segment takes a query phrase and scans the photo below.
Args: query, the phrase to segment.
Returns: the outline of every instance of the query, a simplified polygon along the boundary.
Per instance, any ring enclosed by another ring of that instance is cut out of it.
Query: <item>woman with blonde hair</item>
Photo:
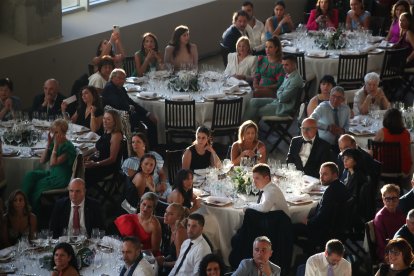
[[[236,47],[236,53],[228,53],[228,63],[226,68],[224,72],[225,75],[232,76],[240,80],[252,81],[254,76],[257,65],[257,57],[252,55],[251,54],[251,50],[249,38],[246,36],[242,36],[237,40]]]
[[[258,128],[255,122],[248,120],[242,123],[239,128],[238,137],[238,141],[234,142],[231,148],[231,160],[234,165],[238,166],[241,162],[241,158],[246,157],[252,159],[256,163],[266,163],[267,154],[265,144],[258,139]]]

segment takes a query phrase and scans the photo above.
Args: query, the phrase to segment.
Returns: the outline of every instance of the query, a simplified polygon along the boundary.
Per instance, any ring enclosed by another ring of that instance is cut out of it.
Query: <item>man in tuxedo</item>
[[[223,40],[222,41],[222,45],[229,50],[230,53],[236,52],[236,43],[238,39],[242,36],[247,34],[246,29],[247,23],[248,25],[249,16],[245,11],[241,10],[239,11],[234,13],[233,18],[233,24],[224,32],[222,36]]]
[[[93,228],[104,228],[104,221],[99,203],[95,200],[91,198],[85,197],[86,191],[84,179],[76,178],[70,181],[68,188],[69,192],[69,197],[63,198],[56,202],[53,211],[50,222],[50,230],[52,230],[54,238],[57,238],[63,234],[63,229],[66,228],[69,233],[86,233],[90,236]]]
[[[55,116],[61,114],[61,104],[64,98],[64,96],[60,93],[59,82],[55,79],[49,79],[45,81],[43,88],[43,94],[36,95],[33,101],[31,112],[45,113],[49,116]]]
[[[408,214],[409,211],[413,209],[414,209],[414,180],[411,180],[411,182],[413,189],[412,189],[401,197],[400,198],[399,204],[398,208],[405,214]],[[414,220],[414,215],[413,217],[413,222]]]
[[[291,141],[287,158],[287,163],[294,163],[297,169],[303,171],[307,175],[319,178],[319,171],[321,164],[333,160],[329,143],[318,137],[317,132],[318,134],[317,121],[311,118],[306,118],[302,123],[301,130],[302,136],[294,137]]]

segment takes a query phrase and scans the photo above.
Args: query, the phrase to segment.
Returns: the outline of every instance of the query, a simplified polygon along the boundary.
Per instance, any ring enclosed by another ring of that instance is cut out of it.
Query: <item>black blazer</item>
[[[400,198],[399,205],[400,210],[405,214],[409,214],[407,213],[412,209],[414,209],[414,189],[411,190]]]
[[[287,163],[294,163],[297,169],[302,171],[306,174],[314,177],[319,178],[319,172],[321,164],[329,161],[333,161],[333,156],[331,152],[331,147],[329,143],[322,139],[317,135],[314,140],[310,154],[308,160],[303,168],[302,162],[299,155],[304,140],[302,136],[299,136],[292,138],[288,154],[286,159]]]
[[[239,30],[233,25],[232,25],[225,31],[223,35],[223,39],[222,44],[228,49],[230,53],[235,52],[236,52],[236,43],[238,39],[242,36]]]
[[[54,238],[57,238],[62,235],[63,229],[68,227],[69,217],[70,219],[71,203],[69,197],[64,197],[66,198],[59,199],[55,204],[51,218],[50,223],[50,230],[52,230]],[[86,196],[85,201],[84,212],[85,224],[88,235],[90,237],[93,228],[97,228],[104,229],[105,227],[104,221],[101,208],[99,202]]]
[[[53,108],[47,110],[47,108],[42,106],[42,104],[44,101],[44,93],[38,95],[36,95],[33,101],[31,112],[46,112],[48,116],[53,115],[61,115],[61,104],[64,98],[65,98],[62,94],[58,93]]]

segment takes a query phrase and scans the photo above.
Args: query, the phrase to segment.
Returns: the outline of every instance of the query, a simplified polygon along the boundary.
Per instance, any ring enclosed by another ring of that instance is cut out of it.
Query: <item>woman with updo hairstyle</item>
[[[236,47],[236,53],[228,53],[228,63],[224,72],[224,74],[228,76],[232,76],[240,80],[245,80],[251,82],[254,76],[257,65],[257,57],[252,55],[251,54],[251,50],[249,38],[246,36],[242,36],[237,40]]]
[[[142,37],[141,49],[135,53],[134,57],[135,61],[135,70],[132,74],[132,76],[136,76],[141,77],[146,73],[152,70],[161,70],[164,68],[163,59],[159,51],[157,37],[153,33],[147,32]]]
[[[406,12],[410,12],[410,4],[405,0],[398,0],[393,6],[391,12],[391,20],[392,22],[388,33],[386,39],[388,41],[391,43],[397,43],[400,39],[400,35],[399,18],[402,13]]]
[[[292,19],[290,15],[285,13],[286,6],[284,1],[277,1],[274,5],[273,11],[272,12],[272,16],[268,18],[265,22],[265,39],[269,39],[275,36],[278,36],[285,33],[291,33],[294,29],[294,25]]]
[[[381,264],[379,269],[375,275],[376,276],[388,276],[399,275],[414,276],[414,269],[412,265],[414,258],[412,248],[408,242],[404,239],[400,238],[390,239],[385,249],[385,257],[386,263]]]
[[[190,42],[189,27],[182,25],[176,27],[172,35],[172,37],[169,43],[165,49],[164,60],[164,64],[173,64],[175,72],[181,69],[182,65],[186,66],[190,65],[193,69],[197,69],[198,65],[198,53],[197,46]]]
[[[69,243],[60,243],[56,245],[53,251],[53,259],[52,263],[53,271],[51,272],[51,276],[77,276],[79,275],[77,259],[73,247]]]
[[[13,112],[21,110],[21,104],[20,99],[14,96],[12,96],[13,88],[13,83],[10,78],[2,78],[4,79],[0,79],[0,120],[5,121],[12,119],[13,119]]]
[[[173,190],[170,194],[168,198],[168,203],[176,203],[180,204],[189,209],[191,213],[197,210],[200,206],[201,201],[193,192],[193,172],[187,169],[183,169],[178,171],[175,177]]]
[[[211,253],[203,257],[203,258],[200,263],[199,268],[199,276],[224,276],[225,270],[225,266],[221,257]]]

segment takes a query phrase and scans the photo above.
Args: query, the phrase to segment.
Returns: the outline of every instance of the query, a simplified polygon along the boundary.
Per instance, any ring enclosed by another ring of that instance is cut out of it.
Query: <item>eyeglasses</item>
[[[397,256],[402,252],[394,249],[389,249],[391,250],[387,250],[386,253],[386,254],[390,254],[394,256]]]
[[[384,197],[384,200],[387,202],[396,201],[400,198],[396,197]]]
[[[315,127],[300,127],[301,129],[302,130],[306,132],[308,131],[312,131],[310,130],[317,128]]]

